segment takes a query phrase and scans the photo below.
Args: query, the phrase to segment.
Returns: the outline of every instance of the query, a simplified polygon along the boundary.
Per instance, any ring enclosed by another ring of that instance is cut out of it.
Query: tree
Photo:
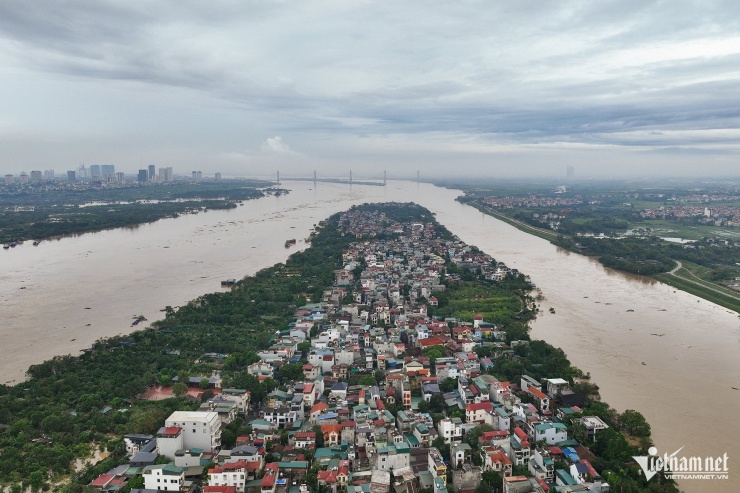
[[[303,372],[302,363],[289,363],[281,366],[278,371],[278,378],[283,385],[289,381],[302,381],[304,376]]]
[[[359,385],[365,386],[371,386],[375,385],[376,382],[374,377],[369,375],[365,375],[359,378]]]
[[[431,411],[437,413],[441,413],[445,411],[447,407],[447,405],[443,395],[438,393],[432,395],[430,400],[429,405]]]
[[[172,391],[173,389],[173,394],[177,397],[183,397],[187,392],[188,388],[186,384],[182,382],[178,382],[173,385]]]
[[[482,473],[481,477],[482,481],[490,485],[493,489],[493,491],[499,491],[503,484],[503,478],[498,472],[494,471],[487,471]]]
[[[468,443],[474,451],[478,449],[480,444],[479,440],[483,433],[487,431],[492,431],[495,429],[490,425],[485,423],[476,426],[468,432],[466,439]]]
[[[634,410],[629,409],[624,411],[620,417],[620,426],[625,432],[634,437],[649,437],[651,434],[651,429],[649,424],[641,413]]]
[[[206,379],[205,377],[201,379],[199,383],[199,387],[202,389],[207,389],[209,385],[209,381],[207,377]]]
[[[381,385],[385,381],[386,375],[384,371],[382,370],[375,370],[374,375],[375,380],[377,385]]]
[[[439,384],[440,388],[441,391],[445,393],[450,392],[454,390],[458,387],[458,383],[456,379],[453,379],[448,377]]]

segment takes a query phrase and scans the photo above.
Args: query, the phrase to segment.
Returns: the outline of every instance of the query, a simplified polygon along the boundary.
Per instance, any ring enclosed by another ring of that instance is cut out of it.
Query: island
[[[186,214],[196,214],[212,210],[236,208],[247,200],[288,193],[287,189],[273,187],[274,183],[255,180],[234,179],[218,181],[132,182],[106,183],[95,181],[64,182],[60,181],[0,184],[0,243],[7,250],[25,241],[32,241],[35,247],[42,240],[123,227],[134,227],[166,218],[173,218]]]
[[[389,203],[358,206],[320,222],[309,239],[311,247],[290,256],[287,261],[236,282],[231,290],[203,295],[142,330],[100,341],[80,356],[60,356],[29,368],[27,382],[0,388],[0,487],[12,493],[53,489],[61,492],[150,490],[223,492],[454,492],[638,491],[677,492],[676,484],[661,473],[648,480],[632,457],[644,455],[651,446],[650,427],[638,410],[615,411],[602,401],[590,375],[571,365],[563,351],[529,336],[529,323],[540,311],[528,277],[450,234],[428,211],[415,204]]]

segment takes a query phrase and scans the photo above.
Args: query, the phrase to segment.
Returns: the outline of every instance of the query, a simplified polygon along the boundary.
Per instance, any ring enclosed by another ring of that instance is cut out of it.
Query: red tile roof
[[[484,410],[488,412],[492,411],[492,406],[490,402],[489,401],[479,402],[481,403],[468,404],[466,407],[466,411],[470,412],[480,410]]]
[[[528,390],[530,394],[531,394],[538,399],[542,400],[543,399],[547,397],[543,392],[534,387],[529,387]]]

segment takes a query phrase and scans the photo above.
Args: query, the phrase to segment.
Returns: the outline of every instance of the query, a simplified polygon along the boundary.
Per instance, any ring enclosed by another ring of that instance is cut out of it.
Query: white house
[[[172,491],[180,491],[184,484],[185,478],[185,469],[169,464],[157,465],[146,466],[142,471],[142,475],[144,479],[144,487],[149,490]]]
[[[192,411],[174,411],[165,422],[165,428],[171,428],[178,427],[182,429],[183,449],[199,448],[206,452],[210,452],[219,449],[221,444],[221,422],[218,413],[210,411],[206,412]]]
[[[437,429],[440,437],[444,439],[446,444],[450,444],[452,443],[462,441],[462,421],[458,418],[446,418],[438,421]]]

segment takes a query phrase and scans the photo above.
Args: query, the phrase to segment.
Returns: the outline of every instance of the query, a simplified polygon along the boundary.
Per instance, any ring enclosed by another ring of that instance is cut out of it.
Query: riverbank
[[[740,313],[740,293],[735,293],[724,287],[696,278],[686,268],[681,268],[679,261],[677,269],[661,274],[654,274],[646,276],[728,309]],[[467,204],[485,214],[489,215],[518,229],[523,232],[536,236],[556,244],[559,235],[543,228],[538,228],[476,204]],[[593,258],[576,249],[569,249],[571,252]]]

